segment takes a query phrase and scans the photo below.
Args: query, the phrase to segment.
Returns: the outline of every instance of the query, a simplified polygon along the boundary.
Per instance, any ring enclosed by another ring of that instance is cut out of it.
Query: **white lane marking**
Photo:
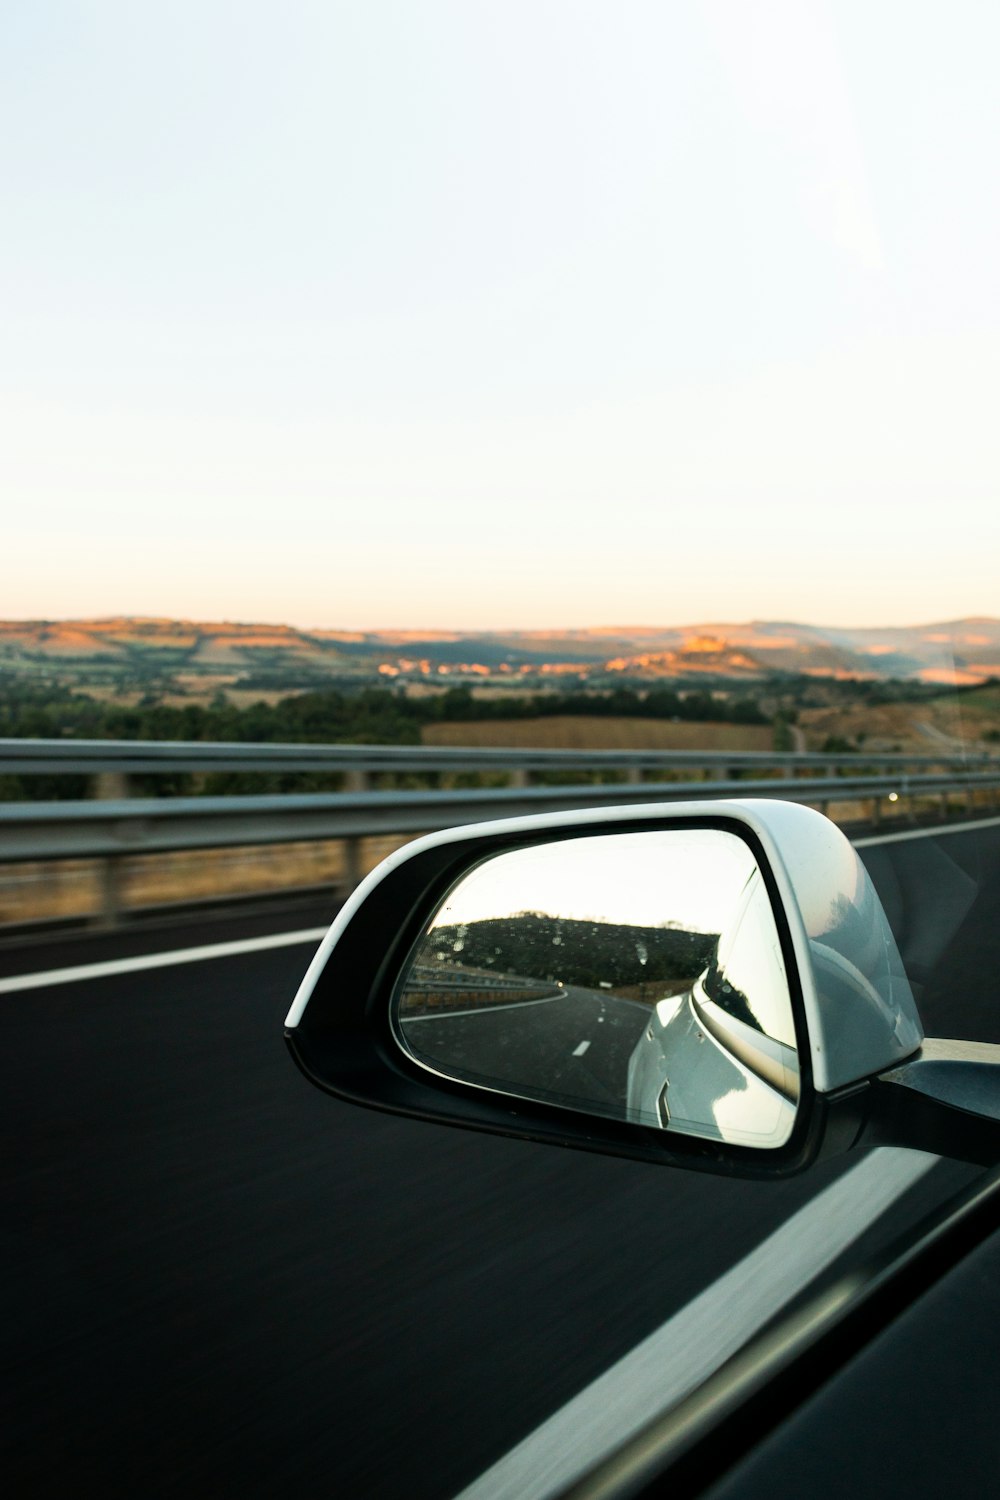
[[[0,994],[10,993],[190,963],[301,944],[318,942],[328,931],[326,926],[261,937],[160,952],[152,954],[7,977],[0,980]]]
[[[589,1040],[583,1040],[573,1051],[571,1055],[575,1057],[582,1057],[589,1048],[591,1044]]]
[[[848,1246],[940,1158],[898,1148],[884,1148],[874,1152],[801,1208],[751,1253],[717,1280],[464,1489],[456,1500],[549,1500],[659,1415],[675,1405],[716,1370]]]
[[[936,838],[948,835],[996,827],[1000,826],[1000,818],[989,818],[959,823],[947,824],[932,828],[913,829],[901,832],[857,838],[852,840],[853,845],[857,848],[929,837]]]

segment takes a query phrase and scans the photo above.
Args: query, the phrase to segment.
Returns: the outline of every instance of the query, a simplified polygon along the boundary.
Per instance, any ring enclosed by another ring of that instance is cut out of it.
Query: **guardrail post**
[[[625,780],[626,784],[640,784],[644,781],[643,770],[640,766],[628,766],[626,769]]]
[[[122,896],[121,865],[119,857],[107,856],[97,861],[98,895],[98,909],[93,925],[103,930],[113,930],[120,926],[123,903]]]
[[[362,878],[361,867],[361,837],[346,837],[342,842],[343,856],[343,869],[342,884],[344,895],[348,897],[360,883]]]
[[[872,796],[872,811],[871,820],[874,827],[879,827],[881,819],[880,802],[878,795]]]
[[[98,909],[93,925],[109,930],[117,928],[120,924],[123,907],[122,870],[121,858],[117,856],[105,856],[98,861],[97,868],[98,890]],[[120,771],[98,773],[93,780],[95,797],[99,800],[123,800],[130,795],[129,777]]]
[[[347,771],[344,778],[344,788],[346,792],[359,793],[371,790],[371,775],[366,769],[355,768]]]
[[[512,787],[517,788],[524,788],[530,786],[530,773],[526,768],[518,767],[511,771],[508,784]]]
[[[130,779],[127,774],[119,771],[99,772],[93,779],[94,797],[100,800],[123,800],[131,795]]]

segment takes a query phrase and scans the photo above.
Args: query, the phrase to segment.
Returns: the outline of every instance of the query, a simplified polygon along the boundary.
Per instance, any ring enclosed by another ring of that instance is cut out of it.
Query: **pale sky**
[[[6,0],[0,11],[0,465],[0,618],[141,614],[280,621],[331,628],[573,626],[783,618],[830,624],[904,624],[1000,612],[1000,192],[1000,6],[981,0],[459,0]]]

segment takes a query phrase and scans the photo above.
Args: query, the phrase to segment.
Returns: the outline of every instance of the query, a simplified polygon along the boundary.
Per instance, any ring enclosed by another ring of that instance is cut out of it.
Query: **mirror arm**
[[[908,1147],[988,1167],[1000,1163],[1000,1045],[926,1038],[919,1052],[907,1062],[875,1078],[870,1088],[868,1121],[860,1145],[892,1145]]]

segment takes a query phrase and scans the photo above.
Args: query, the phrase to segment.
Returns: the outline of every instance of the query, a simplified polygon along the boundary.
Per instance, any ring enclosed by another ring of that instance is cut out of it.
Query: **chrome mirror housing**
[[[1000,1157],[1000,1047],[924,1040],[920,1020],[888,921],[861,860],[834,823],[798,804],[756,799],[541,815],[450,830],[411,842],[371,873],[345,905],[311,964],[285,1022],[287,1042],[299,1066],[316,1085],[345,1100],[433,1121],[731,1175],[769,1177],[797,1173],[817,1158],[861,1144],[902,1144],[988,1164]]]

